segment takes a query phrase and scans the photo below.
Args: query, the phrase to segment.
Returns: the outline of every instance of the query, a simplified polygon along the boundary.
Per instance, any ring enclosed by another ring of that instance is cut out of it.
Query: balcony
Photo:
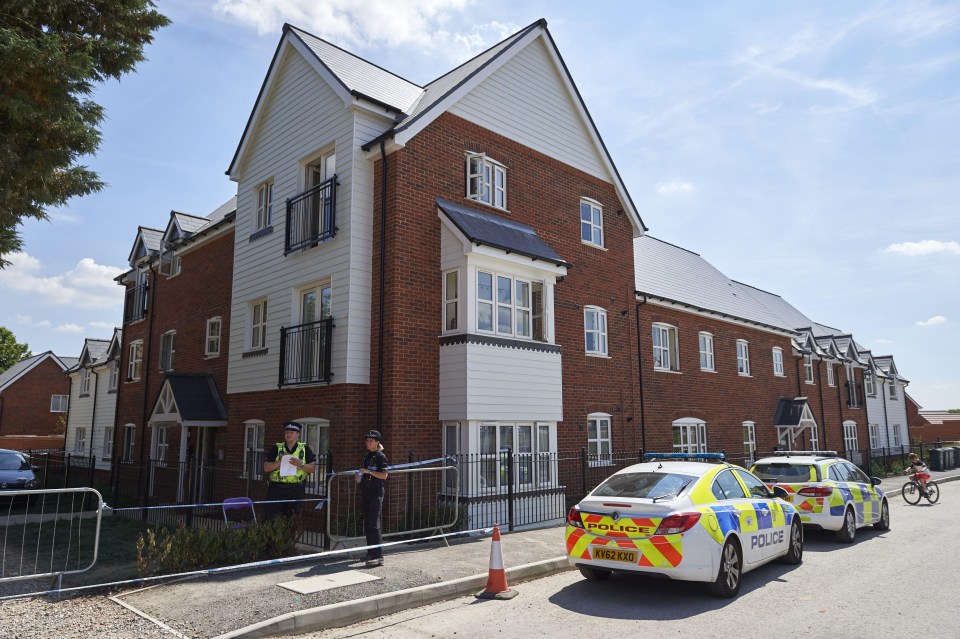
[[[286,230],[284,255],[316,246],[321,242],[334,237],[337,230],[335,223],[336,197],[337,175],[305,191],[286,201]]]
[[[329,382],[332,376],[331,369],[331,354],[333,319],[327,319],[281,329],[279,380],[279,387],[322,382]]]
[[[148,284],[145,282],[126,290],[125,295],[124,311],[123,320],[125,324],[143,319],[146,315],[148,297],[147,299]]]
[[[846,384],[848,399],[847,405],[851,408],[859,408],[860,406],[858,387],[856,383],[848,381]]]

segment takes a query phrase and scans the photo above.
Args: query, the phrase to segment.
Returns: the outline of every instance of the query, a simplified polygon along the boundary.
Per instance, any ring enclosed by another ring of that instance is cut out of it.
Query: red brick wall
[[[54,413],[50,412],[52,395],[70,395],[70,383],[62,368],[52,359],[47,358],[35,366],[4,390],[0,395],[0,435],[62,435],[65,431],[67,413]]]
[[[161,336],[167,331],[176,330],[174,364],[174,372],[212,373],[222,399],[227,404],[226,390],[234,246],[234,234],[231,230],[182,256],[180,274],[171,277],[151,273],[147,316],[142,320],[124,325],[120,381],[115,438],[115,457],[123,453],[124,426],[130,422],[138,427],[135,443],[135,460],[142,450],[145,457],[149,455],[151,431],[143,428],[153,409],[166,376],[159,369]],[[221,318],[221,351],[219,357],[205,358],[206,320],[216,316]],[[132,382],[126,379],[130,344],[141,338],[144,344],[141,380]],[[169,450],[167,459],[177,459],[179,455],[180,432],[173,428],[168,431]]]
[[[617,447],[639,447],[639,423],[632,389],[636,379],[635,338],[632,313],[634,296],[632,245],[633,230],[612,185],[452,115],[444,114],[418,134],[406,147],[388,157],[387,268],[384,375],[384,435],[415,451],[440,451],[441,431],[438,419],[439,355],[438,337],[441,333],[440,225],[435,200],[438,196],[534,227],[540,237],[573,266],[555,290],[554,311],[557,343],[562,347],[564,421],[557,427],[560,450],[586,446],[586,416],[593,412],[611,413],[613,433]],[[464,169],[465,151],[481,151],[507,167],[507,212],[465,199]],[[610,359],[591,358],[584,354],[583,305],[594,305],[607,309]],[[606,251],[585,246],[580,240],[579,201],[583,195],[603,203]],[[374,273],[371,383],[376,385],[380,194],[381,163],[377,161],[375,182]]]

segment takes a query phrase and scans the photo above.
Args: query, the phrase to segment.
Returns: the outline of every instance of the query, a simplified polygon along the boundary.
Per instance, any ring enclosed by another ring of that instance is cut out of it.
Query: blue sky
[[[112,278],[124,270],[138,225],[164,227],[171,208],[204,216],[236,192],[225,175],[286,20],[417,83],[425,83],[534,20],[544,18],[651,234],[699,253],[730,277],[778,294],[817,321],[848,331],[876,354],[893,354],[901,373],[912,381],[908,391],[925,409],[960,407],[960,28],[960,2],[592,2],[585,13],[583,2],[436,0],[277,0],[161,1],[159,8],[175,22],[159,33],[137,73],[100,87],[95,98],[108,109],[101,150],[87,161],[110,186],[101,193],[72,201],[45,222],[28,222],[21,228],[26,247],[0,275],[0,322],[35,351],[78,356],[85,337],[108,338],[122,316],[122,293]]]

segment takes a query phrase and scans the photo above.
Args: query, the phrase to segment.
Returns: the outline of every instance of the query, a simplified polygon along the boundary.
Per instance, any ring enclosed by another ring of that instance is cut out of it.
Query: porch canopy
[[[185,427],[218,427],[227,425],[227,412],[211,373],[172,373],[167,374],[150,418],[149,423],[176,422]]]
[[[787,435],[788,442],[792,442],[807,429],[814,431],[816,423],[805,396],[794,398],[780,398],[777,407],[774,419],[774,424],[779,433]]]

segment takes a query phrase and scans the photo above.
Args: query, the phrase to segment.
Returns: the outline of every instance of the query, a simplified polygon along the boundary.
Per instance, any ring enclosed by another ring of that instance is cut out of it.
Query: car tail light
[[[833,493],[833,488],[828,486],[812,486],[800,489],[796,494],[806,497],[828,497]]]
[[[579,528],[584,528],[584,526],[579,509],[576,505],[569,510],[566,521],[567,525],[573,526]]]
[[[699,521],[701,514],[697,512],[683,513],[668,516],[663,519],[654,534],[659,535],[679,534],[685,532],[691,528]]]

